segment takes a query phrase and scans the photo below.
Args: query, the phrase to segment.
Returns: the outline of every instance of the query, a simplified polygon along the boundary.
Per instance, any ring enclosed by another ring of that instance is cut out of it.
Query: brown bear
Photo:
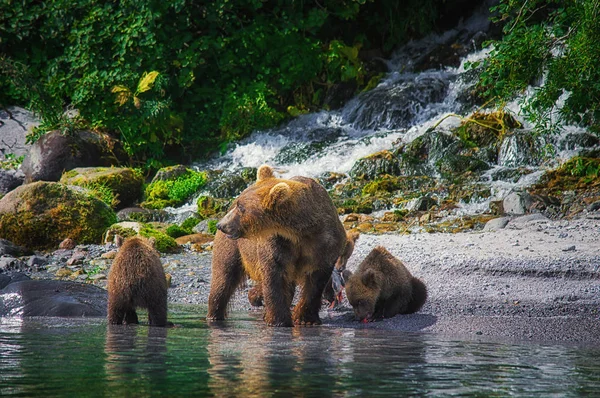
[[[418,311],[423,305],[427,298],[427,290],[425,284],[420,280],[412,276],[404,264],[383,247],[378,246],[369,253],[359,266],[356,273],[352,274],[348,269],[344,274],[346,281],[346,294],[349,302],[353,307],[356,319],[363,322],[368,322],[381,318],[388,318],[400,314],[409,314]]]
[[[224,319],[229,301],[238,286],[248,277],[261,284],[265,308],[265,320],[268,325],[283,326],[320,324],[319,311],[323,291],[337,259],[343,252],[346,242],[346,234],[335,207],[325,189],[313,179],[304,177],[294,177],[290,179],[280,179],[274,177],[272,168],[263,164],[258,171],[257,182],[242,192],[232,205],[229,211],[217,225],[218,230],[213,245],[212,278],[207,318],[214,320]],[[292,315],[290,309],[297,284],[302,288],[301,295]]]
[[[140,237],[133,237],[124,241],[112,264],[108,277],[108,324],[138,324],[136,307],[146,308],[148,312],[149,325],[156,326],[167,326],[167,283],[163,267],[160,260],[159,254],[152,246],[150,242]]]
[[[327,283],[323,293],[323,298],[329,303],[329,308],[334,308],[342,299],[342,290],[345,283],[342,276],[342,272],[346,269],[346,265],[354,249],[355,243],[359,236],[359,232],[355,231],[348,231],[346,245],[343,253],[336,261],[332,275]],[[258,307],[263,305],[262,286],[260,282],[257,282],[248,292],[248,298],[251,305]]]

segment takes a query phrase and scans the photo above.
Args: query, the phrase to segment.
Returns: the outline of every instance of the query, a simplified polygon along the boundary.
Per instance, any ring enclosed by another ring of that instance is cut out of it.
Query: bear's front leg
[[[282,238],[278,237],[270,240],[267,244],[260,248],[260,266],[263,272],[263,281],[262,281],[265,312],[264,319],[268,326],[293,326],[290,308],[292,302],[294,289],[294,283],[288,279],[286,274],[291,266],[290,260],[293,252],[290,242]]]
[[[329,268],[323,269],[313,272],[305,277],[302,289],[302,294],[300,299],[294,310],[293,320],[295,325],[320,325],[321,321],[319,315],[319,311],[321,304],[321,297],[324,289],[330,277],[333,266]]]

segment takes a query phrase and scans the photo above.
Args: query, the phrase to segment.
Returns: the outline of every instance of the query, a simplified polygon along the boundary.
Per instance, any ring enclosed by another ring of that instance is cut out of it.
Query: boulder
[[[130,168],[110,167],[91,167],[87,168],[78,168],[65,172],[61,177],[60,182],[68,185],[74,185],[92,188],[99,186],[107,187],[111,190],[116,200],[115,208],[122,208],[127,207],[137,202],[141,199],[143,191],[144,178],[141,174]]]
[[[24,174],[19,170],[8,170],[0,169],[0,196],[4,195],[17,187],[23,184],[24,180]]]
[[[59,183],[41,181],[21,186],[9,193],[0,200],[0,238],[8,238],[16,244],[33,249],[46,249],[55,248],[64,238],[71,238],[82,244],[91,243],[100,243],[105,230],[116,221],[115,213],[103,202],[85,192],[81,192],[70,187]]]
[[[400,159],[395,154],[388,150],[383,150],[357,160],[352,167],[349,174],[352,178],[359,179],[373,180],[379,176],[388,174],[391,175],[399,175],[401,172],[401,166]]]
[[[12,281],[0,291],[0,317],[14,316],[25,317],[41,316],[62,317],[77,317],[91,316],[105,317],[107,312],[107,291],[91,284],[83,284],[65,281],[47,280],[21,280],[19,281]]]
[[[503,204],[503,208],[505,213],[512,215],[522,215],[526,213],[533,202],[531,196],[526,192],[512,192],[504,199]]]
[[[22,169],[25,175],[25,182],[42,181],[58,181],[64,172],[78,167],[105,166],[117,165],[127,158],[119,142],[107,135],[88,131],[79,131],[72,134],[63,134],[59,131],[53,131],[47,133],[35,142],[26,154],[22,165]]]
[[[506,227],[510,220],[510,217],[500,217],[488,221],[485,225],[483,229],[483,231],[494,231],[502,229]]]
[[[33,113],[23,108],[17,107],[9,107],[4,109],[0,109],[0,161],[7,154],[11,153],[17,157],[25,155],[30,145],[26,144],[26,137],[29,132],[40,123]]]

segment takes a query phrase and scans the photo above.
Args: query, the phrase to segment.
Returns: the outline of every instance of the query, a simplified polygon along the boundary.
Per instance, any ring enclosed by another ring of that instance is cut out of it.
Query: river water
[[[600,347],[508,343],[495,341],[452,340],[425,333],[409,333],[386,330],[323,327],[305,328],[270,328],[265,326],[257,313],[234,313],[228,321],[217,325],[209,324],[202,318],[205,308],[182,307],[172,310],[170,317],[178,327],[168,329],[143,326],[107,326],[104,319],[34,319],[0,318],[0,396],[261,396],[420,396],[425,395],[562,397],[597,394],[600,389]]]

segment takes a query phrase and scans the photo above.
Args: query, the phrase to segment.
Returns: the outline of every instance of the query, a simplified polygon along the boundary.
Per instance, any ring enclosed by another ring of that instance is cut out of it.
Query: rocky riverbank
[[[592,212],[572,220],[552,221],[540,215],[531,215],[511,219],[503,229],[460,233],[421,233],[402,235],[361,235],[347,267],[354,270],[371,249],[378,245],[384,246],[403,261],[412,272],[426,283],[429,291],[429,300],[418,314],[400,316],[366,325],[353,320],[351,308],[345,300],[336,310],[323,309],[321,315],[325,327],[344,327],[394,329],[403,331],[437,333],[458,338],[501,339],[587,344],[600,343],[600,257],[600,213]],[[61,249],[46,257],[34,257],[21,265],[33,279],[65,279],[91,283],[104,287],[115,246],[108,245],[79,246],[72,250]],[[211,251],[198,253],[185,246],[180,254],[163,254],[163,263],[171,278],[169,304],[206,305],[210,286]],[[231,304],[231,312],[253,311],[260,320],[260,309],[253,308],[247,303],[247,286],[235,294]]]

